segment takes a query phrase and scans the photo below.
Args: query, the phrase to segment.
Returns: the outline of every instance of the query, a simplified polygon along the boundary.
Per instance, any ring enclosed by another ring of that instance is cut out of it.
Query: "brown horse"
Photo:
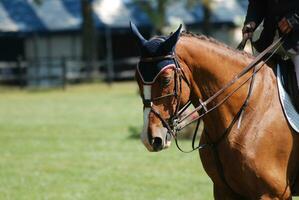
[[[214,199],[291,199],[293,195],[298,194],[299,188],[297,181],[299,152],[298,142],[298,136],[293,133],[285,118],[279,100],[275,75],[270,67],[262,63],[259,67],[263,66],[256,75],[249,103],[242,115],[242,120],[239,127],[235,122],[240,119],[238,114],[248,95],[249,81],[241,87],[220,106],[203,117],[205,127],[199,144],[210,144],[199,151],[201,160],[205,170],[212,180],[214,185]],[[252,62],[253,57],[248,54],[234,50],[212,39],[187,33],[180,34],[180,28],[174,33],[167,37],[156,37],[149,40],[144,39],[135,26],[131,24],[132,31],[141,50],[141,57],[137,69],[136,77],[144,105],[144,127],[141,136],[142,141],[149,151],[159,151],[166,148],[170,145],[170,138],[174,133],[173,128],[175,121],[174,117],[183,106],[190,100],[195,107],[202,105],[199,99],[207,99],[216,93],[245,67]],[[251,72],[246,74],[209,104],[205,105],[207,110],[213,107],[242,83],[251,76]]]

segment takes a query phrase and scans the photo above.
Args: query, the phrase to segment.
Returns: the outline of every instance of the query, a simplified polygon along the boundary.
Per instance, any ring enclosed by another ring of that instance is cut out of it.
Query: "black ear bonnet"
[[[156,37],[152,39],[147,41],[143,37],[139,32],[136,26],[131,22],[131,30],[136,40],[140,50],[141,55],[141,59],[137,66],[137,70],[144,84],[153,84],[160,73],[166,69],[171,68],[175,68],[175,63],[174,58],[169,57],[169,55],[174,55],[175,47],[180,35],[181,25],[176,32],[167,37]],[[143,61],[143,58],[154,58],[157,57],[164,57],[166,58],[150,61]]]

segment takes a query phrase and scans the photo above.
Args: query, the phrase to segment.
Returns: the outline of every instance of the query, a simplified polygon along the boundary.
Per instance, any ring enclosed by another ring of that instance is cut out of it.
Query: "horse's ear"
[[[172,52],[179,38],[181,29],[182,27],[182,23],[177,30],[170,36],[169,37],[164,43],[163,46],[165,51],[170,52]]]
[[[141,35],[136,26],[134,23],[130,22],[130,27],[133,34],[137,42],[139,47],[141,48],[145,43],[147,40],[146,41],[142,35]]]

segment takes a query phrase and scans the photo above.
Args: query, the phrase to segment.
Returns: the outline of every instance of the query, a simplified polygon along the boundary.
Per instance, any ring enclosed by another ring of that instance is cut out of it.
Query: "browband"
[[[153,62],[162,60],[167,59],[172,59],[176,57],[172,54],[172,55],[159,56],[151,57],[146,57],[142,58],[141,56],[140,60],[142,62]]]
[[[165,70],[169,68],[174,68],[174,69],[176,68],[175,64],[170,64],[163,67],[155,76],[152,80],[153,81],[145,81],[144,78],[139,69],[139,63],[137,66],[137,71],[140,77],[142,82],[144,83],[142,84],[148,85],[152,85],[156,80],[159,75]]]

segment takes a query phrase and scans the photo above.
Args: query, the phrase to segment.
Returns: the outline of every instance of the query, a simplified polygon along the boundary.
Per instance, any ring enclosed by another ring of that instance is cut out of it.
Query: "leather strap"
[[[140,58],[140,61],[143,62],[154,62],[166,59],[171,59],[175,58],[175,55],[163,55],[165,56],[150,57],[144,57]]]
[[[246,44],[248,39],[247,38],[243,38],[239,45],[237,46],[237,50],[241,50],[239,51],[244,50]]]
[[[274,47],[279,47],[282,43],[285,37],[281,37],[267,48],[261,53],[246,67],[229,82],[217,92],[202,103],[206,106],[223,93],[243,76],[252,69],[263,60],[263,59],[268,53],[274,49],[276,50],[279,49]],[[206,112],[193,120],[189,123],[188,123],[179,129],[181,129],[200,118],[212,111],[221,105],[231,96],[242,86],[249,80],[251,79],[254,74],[258,72],[261,68],[262,67],[259,67],[252,76],[251,76],[247,79],[238,87],[230,93],[225,97],[224,97],[222,101],[215,106],[211,108]],[[183,122],[185,120],[195,113],[203,109],[203,105],[200,105],[187,115],[184,117],[180,119],[179,123]],[[268,60],[271,56],[272,58],[273,53],[267,58]]]

